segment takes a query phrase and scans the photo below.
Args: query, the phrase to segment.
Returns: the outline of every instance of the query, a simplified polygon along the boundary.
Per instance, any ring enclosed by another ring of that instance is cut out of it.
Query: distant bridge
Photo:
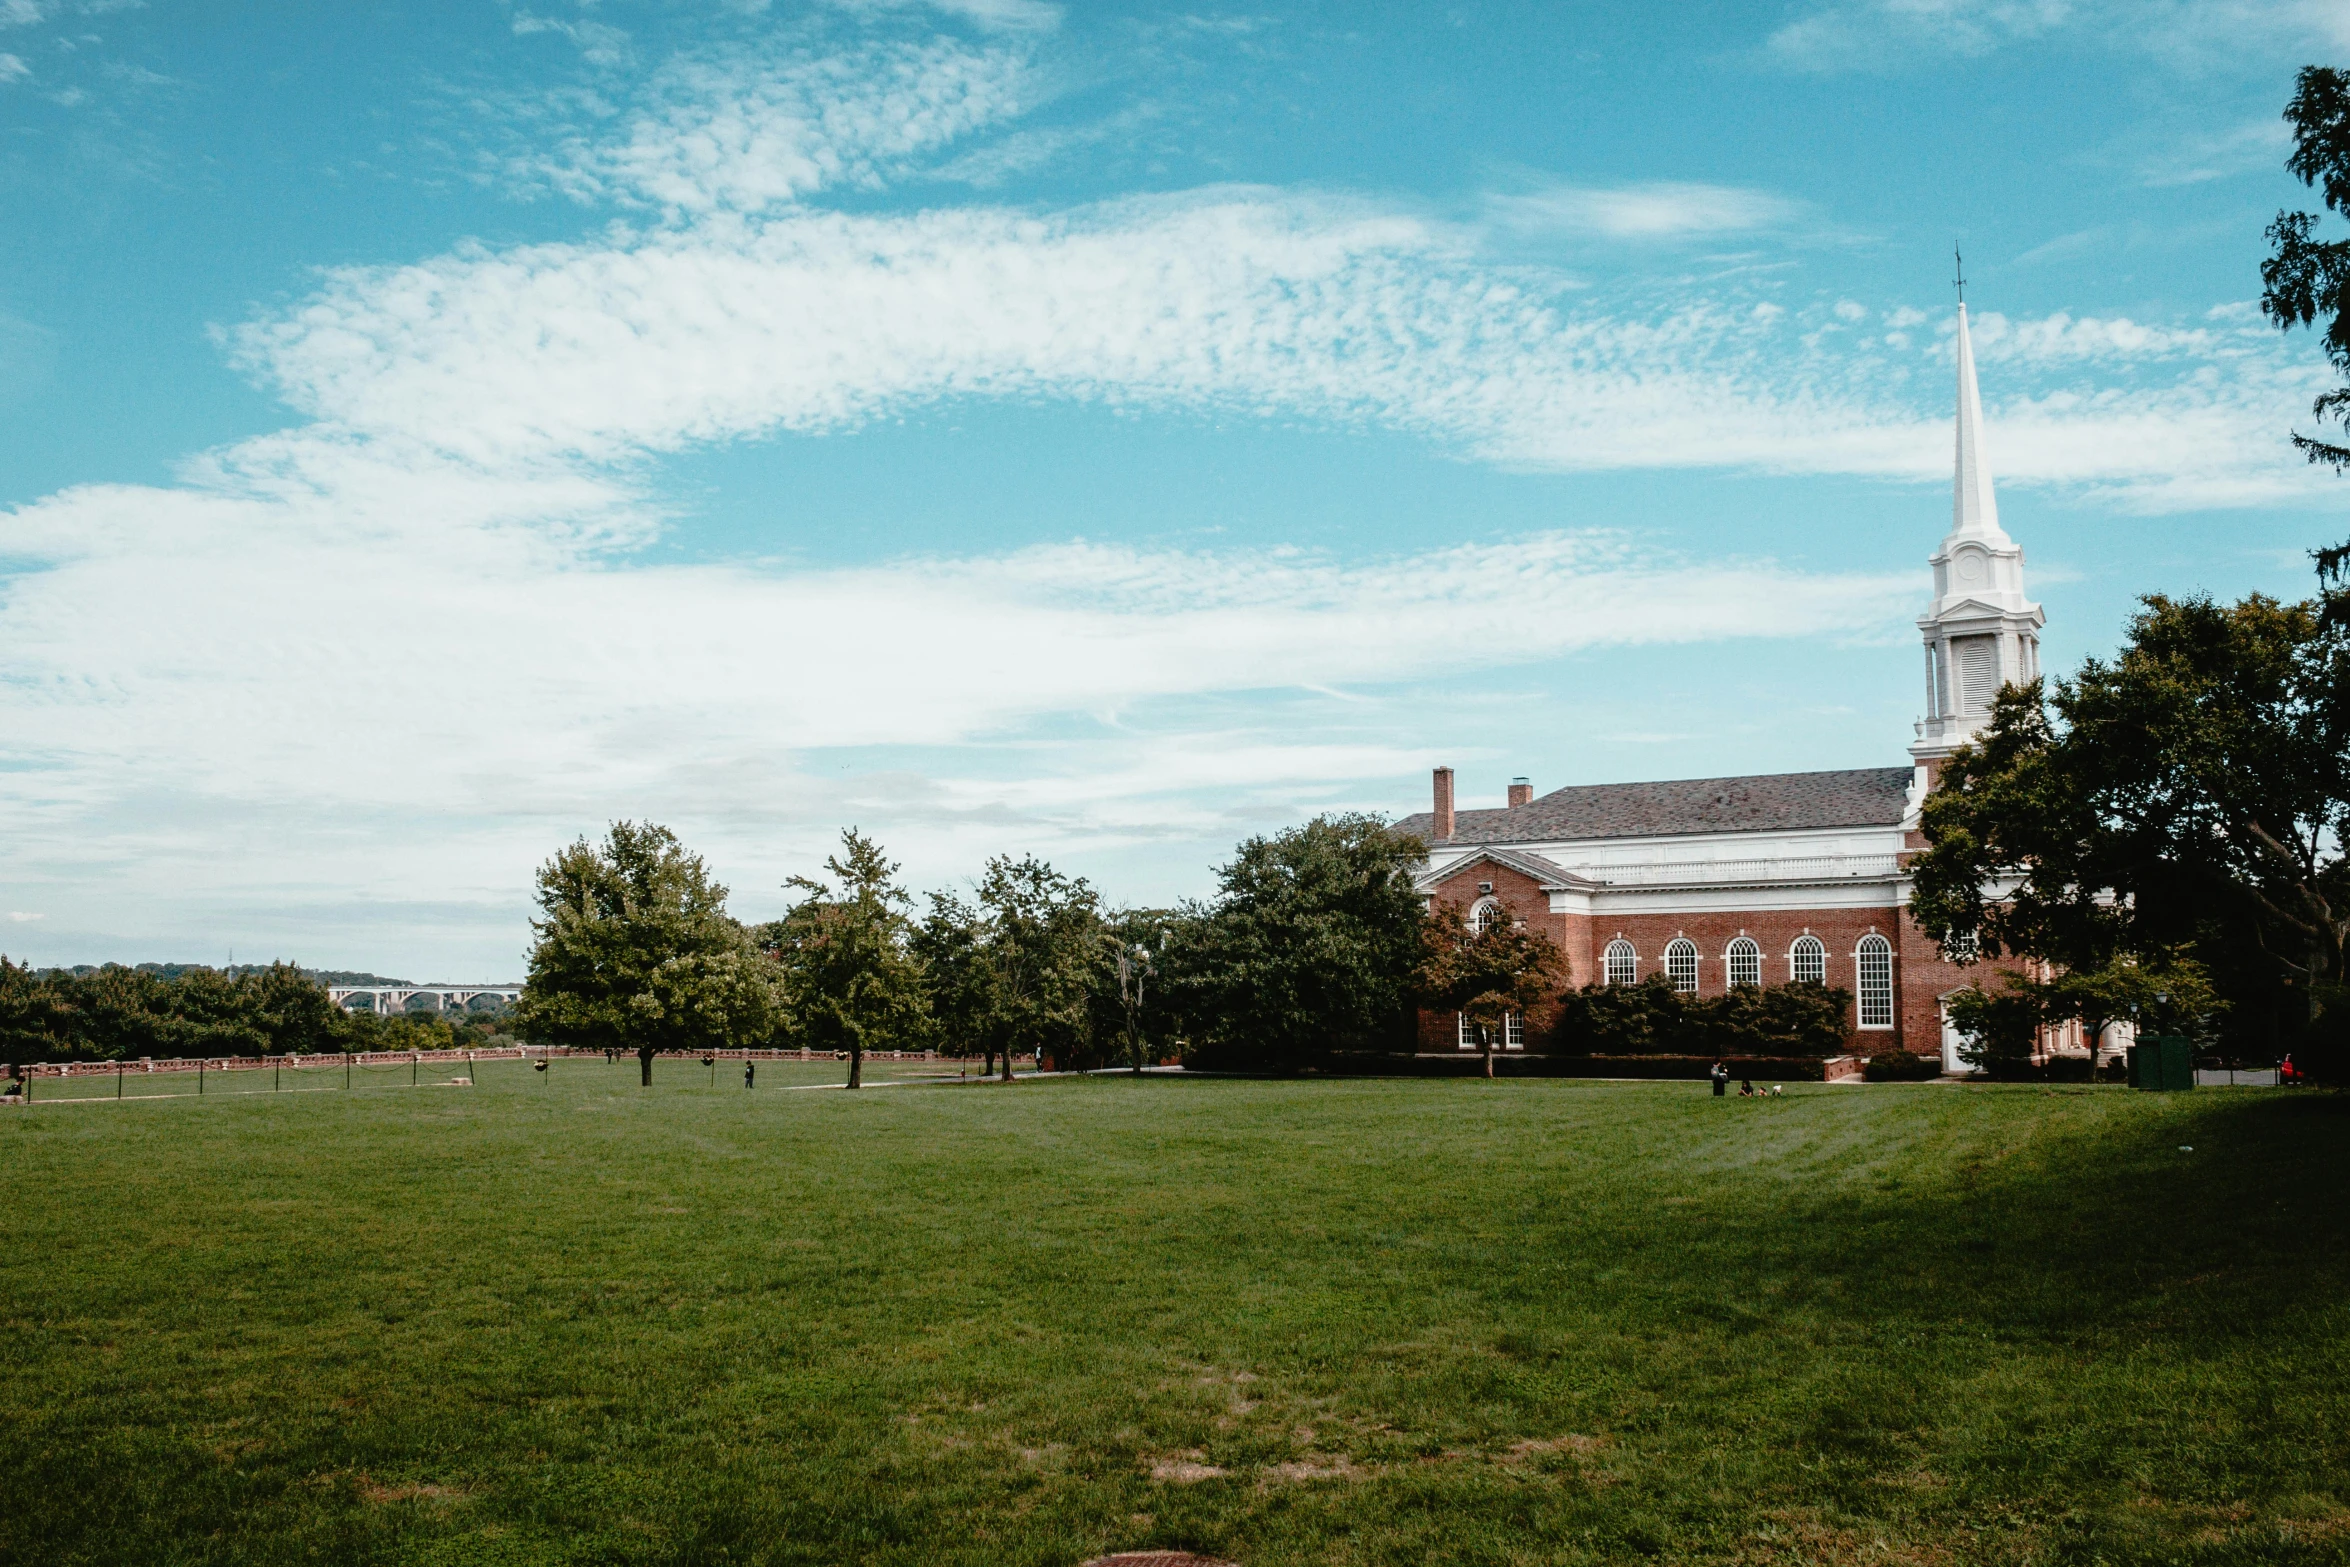
[[[344,1009],[385,1013],[465,1011],[487,1010],[487,1004],[511,1004],[518,1000],[523,987],[519,984],[493,985],[379,985],[328,986],[329,999]]]

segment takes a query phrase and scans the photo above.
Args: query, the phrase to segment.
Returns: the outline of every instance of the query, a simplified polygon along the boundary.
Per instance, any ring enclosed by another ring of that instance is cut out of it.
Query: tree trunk
[[[1008,1045],[1002,1053],[1001,1064],[1001,1080],[1006,1083],[1014,1081],[1013,1060],[1013,1052]]]
[[[861,1085],[862,1047],[853,1045],[850,1051],[850,1068],[846,1087],[852,1090],[859,1089]]]
[[[655,1050],[648,1046],[639,1049],[641,1080],[641,1086],[648,1088],[652,1086],[652,1070]]]
[[[1492,1047],[1489,1042],[1483,1054],[1483,1074],[1488,1079],[1492,1079],[1494,1075],[1494,1055]]]
[[[988,1047],[983,1050],[983,1065],[982,1078],[993,1076],[995,1069],[995,1053],[992,1047]]]

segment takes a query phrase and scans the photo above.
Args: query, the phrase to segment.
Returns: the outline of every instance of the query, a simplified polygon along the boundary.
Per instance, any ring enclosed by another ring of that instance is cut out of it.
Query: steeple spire
[[[1920,794],[1951,751],[1980,732],[2001,685],[2026,681],[2039,675],[2038,641],[2045,614],[2023,594],[2023,551],[2001,528],[1982,442],[1982,411],[1963,295],[1958,306],[1956,338],[1957,391],[1954,489],[1951,529],[1931,561],[1935,596],[1917,623],[1926,647],[1927,704],[1910,752],[1920,768]]]
[[[1953,516],[1950,540],[1972,537],[2003,543],[2007,538],[1999,523],[1991,475],[1984,457],[1981,428],[1983,420],[1966,310],[1962,297],[1958,307],[1956,340],[1957,396]]]

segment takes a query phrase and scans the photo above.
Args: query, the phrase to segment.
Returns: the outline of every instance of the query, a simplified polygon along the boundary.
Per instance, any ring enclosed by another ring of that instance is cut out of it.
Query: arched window
[[[1872,934],[1863,938],[1856,949],[1859,1025],[1862,1029],[1891,1029],[1894,1025],[1892,956],[1889,942],[1883,936]]]
[[[1750,939],[1742,936],[1732,941],[1726,951],[1727,984],[1731,986],[1761,986],[1761,951],[1758,944]]]
[[[1623,986],[1638,983],[1638,961],[1635,948],[1626,940],[1619,938],[1610,942],[1604,953],[1604,983],[1610,986]]]
[[[1482,899],[1472,910],[1468,922],[1472,934],[1481,935],[1508,920],[1507,912],[1498,901],[1492,898]]]
[[[1824,984],[1826,976],[1825,947],[1819,939],[1808,934],[1799,938],[1791,947],[1789,956],[1790,976],[1793,981]]]
[[[1694,992],[1698,986],[1699,955],[1696,946],[1685,938],[1677,938],[1666,947],[1664,958],[1666,974],[1673,988],[1682,992]]]

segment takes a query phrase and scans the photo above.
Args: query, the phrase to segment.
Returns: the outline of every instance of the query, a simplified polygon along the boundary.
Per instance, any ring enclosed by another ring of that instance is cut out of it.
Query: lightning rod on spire
[[[1959,247],[1954,244],[1954,260],[1956,271],[1954,282],[1957,290],[1958,302],[1963,306],[1964,300],[1963,256]]]

